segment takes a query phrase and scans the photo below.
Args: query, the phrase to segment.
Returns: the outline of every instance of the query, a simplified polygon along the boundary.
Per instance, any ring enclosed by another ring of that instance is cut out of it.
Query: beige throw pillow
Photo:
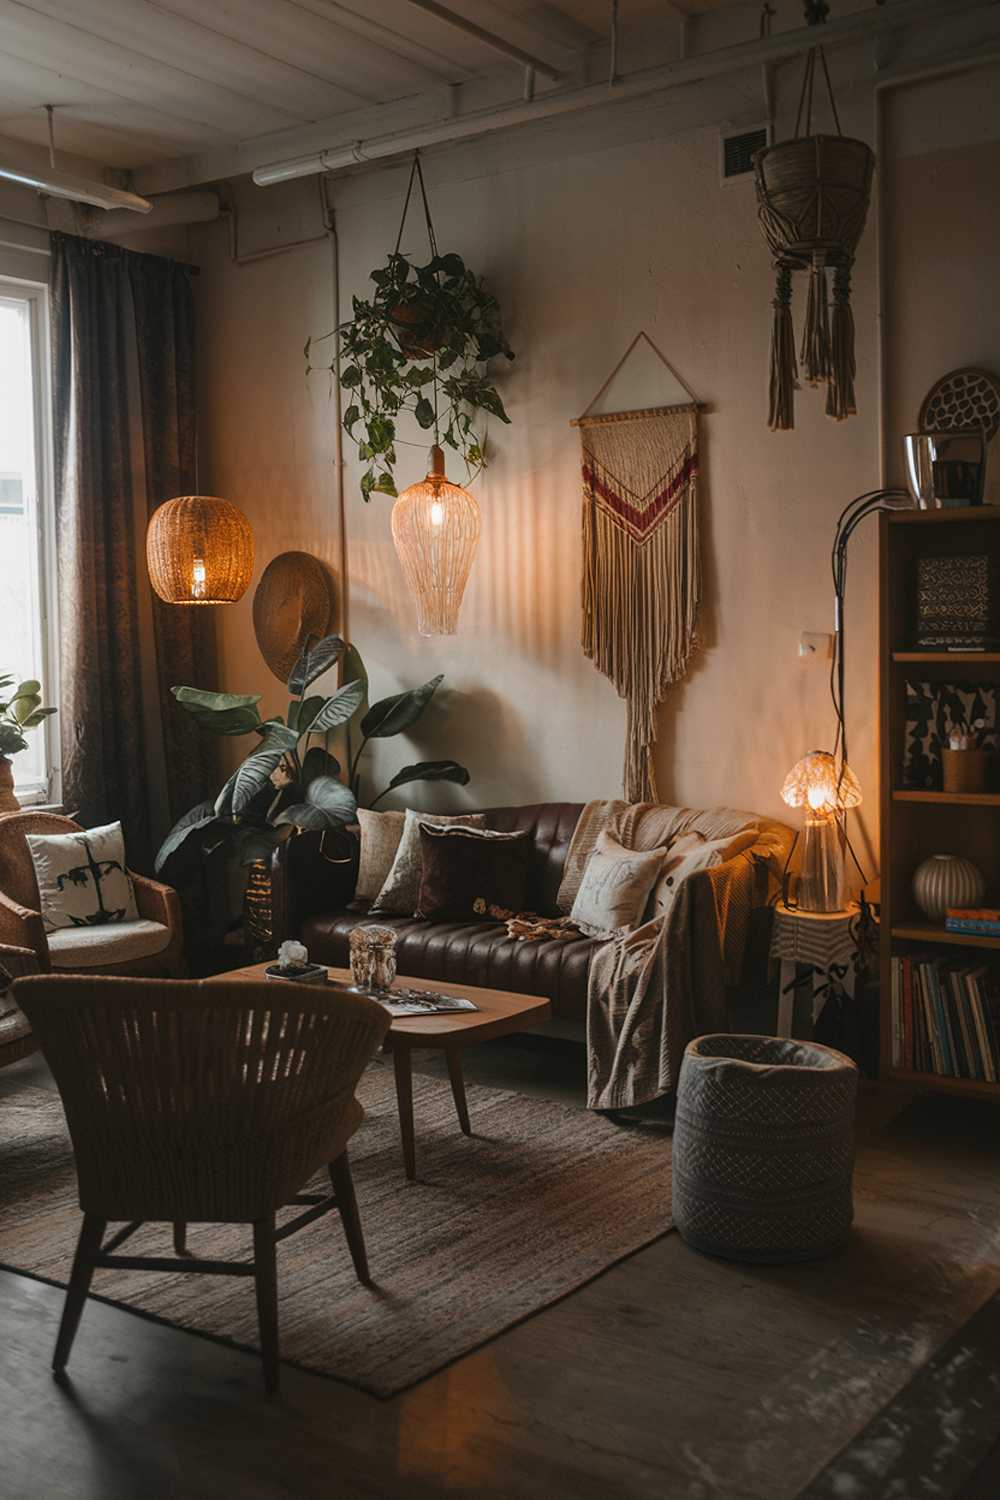
[[[602,831],[585,867],[583,877],[570,914],[571,920],[588,936],[609,937],[639,925],[651,890],[660,872],[667,851],[663,849],[641,852],[627,850],[610,832]]]
[[[671,844],[658,879],[653,887],[646,916],[648,920],[668,917],[680,887],[690,875],[715,867],[751,846],[758,837],[758,828],[747,828],[734,835],[711,840],[696,832],[682,835]]]
[[[372,908],[372,914],[413,915],[417,905],[422,875],[422,851],[420,837],[420,824],[436,827],[455,825],[476,828],[485,828],[485,815],[481,813],[444,816],[407,809],[400,841],[391,867]]]
[[[360,848],[359,869],[354,899],[371,901],[379,894],[392,867],[403,834],[405,815],[402,810],[378,812],[359,808],[357,814],[360,830]]]
[[[40,909],[46,932],[63,928],[96,926],[138,920],[133,884],[125,866],[124,840],[120,821],[88,830],[54,835],[26,834],[26,840],[33,864],[39,892]]]

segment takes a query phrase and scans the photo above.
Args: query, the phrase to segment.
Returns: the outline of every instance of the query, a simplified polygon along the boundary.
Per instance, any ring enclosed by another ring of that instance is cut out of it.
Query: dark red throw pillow
[[[415,917],[437,920],[505,920],[525,908],[530,840],[528,832],[501,833],[486,829],[420,824],[422,875]]]

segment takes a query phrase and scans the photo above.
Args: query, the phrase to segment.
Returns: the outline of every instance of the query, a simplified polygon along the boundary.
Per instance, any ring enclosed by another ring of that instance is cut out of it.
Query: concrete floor
[[[908,1096],[868,1086],[862,1099],[857,1174],[857,1228],[848,1250],[829,1261],[805,1266],[753,1268],[704,1259],[671,1235],[412,1390],[387,1402],[286,1367],[278,1400],[263,1396],[257,1359],[100,1304],[87,1305],[66,1386],[53,1383],[48,1364],[63,1293],[12,1273],[0,1272],[0,1377],[3,1387],[0,1492],[4,1500],[120,1500],[233,1496],[243,1500],[449,1496],[597,1500],[681,1497],[685,1500],[791,1500],[1000,1285],[1000,1134],[990,1106]],[[539,1038],[490,1043],[469,1055],[469,1079],[580,1103],[583,1053],[570,1044]],[[26,1085],[46,1084],[45,1066],[33,1058],[0,1074],[0,1141],[4,1096]],[[876,1475],[869,1490],[852,1491],[852,1500],[885,1500]],[[912,1496],[926,1493],[915,1474]]]

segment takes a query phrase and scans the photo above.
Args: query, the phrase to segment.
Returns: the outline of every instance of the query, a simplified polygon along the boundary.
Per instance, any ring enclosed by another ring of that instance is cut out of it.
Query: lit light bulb
[[[192,574],[191,597],[196,600],[205,599],[207,592],[207,581],[205,561],[202,557],[194,557],[192,564]]]
[[[442,504],[439,500],[435,500],[432,504],[430,510],[430,521],[433,526],[439,527],[443,524],[444,518],[444,508]]]
[[[809,786],[807,794],[808,805],[812,809],[817,810],[826,806],[835,797],[835,788],[832,789],[825,785],[814,785]]]

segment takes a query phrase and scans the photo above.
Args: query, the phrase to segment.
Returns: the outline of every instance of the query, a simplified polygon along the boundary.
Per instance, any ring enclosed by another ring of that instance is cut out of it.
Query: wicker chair
[[[32,1032],[30,1024],[14,997],[10,982],[21,976],[37,973],[39,966],[35,952],[24,948],[0,945],[0,1068],[16,1062],[38,1050],[38,1043]]]
[[[60,1090],[75,1151],[80,1201],[84,1216],[53,1360],[57,1374],[67,1362],[95,1267],[255,1276],[265,1385],[270,1394],[278,1386],[276,1243],[333,1208],[338,1207],[358,1278],[369,1282],[364,1240],[347,1155],[347,1144],[364,1116],[353,1090],[391,1024],[383,1008],[361,997],[286,982],[170,981],[40,975],[20,979],[14,987]],[[242,1262],[187,1257],[185,1235],[188,1222],[253,1224],[254,1260]],[[120,1255],[114,1253],[144,1220],[173,1223],[175,1257]],[[321,1168],[328,1168],[334,1195],[302,1194],[301,1188]],[[305,1211],[276,1228],[275,1212],[286,1204],[303,1204]],[[124,1227],[104,1240],[107,1224],[124,1222]]]
[[[147,975],[154,977],[180,977],[185,973],[181,911],[177,893],[171,888],[131,872],[140,922],[109,923],[106,927],[81,929],[86,941],[77,952],[73,947],[58,952],[56,943],[50,947],[39,910],[38,886],[25,834],[60,834],[81,831],[81,825],[68,818],[50,813],[24,812],[0,817],[0,942],[30,948],[37,956],[40,969],[98,974]]]

